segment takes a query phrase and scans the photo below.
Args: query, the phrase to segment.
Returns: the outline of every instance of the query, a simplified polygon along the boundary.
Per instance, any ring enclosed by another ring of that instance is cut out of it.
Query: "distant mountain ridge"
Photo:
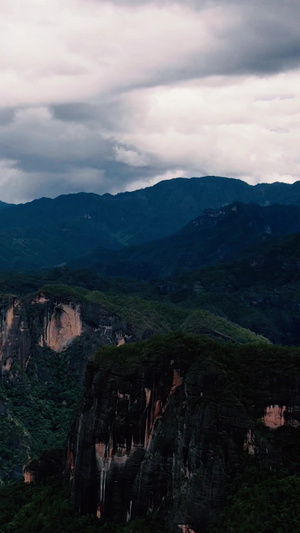
[[[234,260],[240,257],[246,250],[281,236],[294,234],[300,231],[300,206],[271,205],[264,207],[254,204],[244,204],[237,202],[218,209],[207,209],[203,214],[187,224],[179,231],[162,239],[113,251],[100,248],[93,251],[85,257],[73,262],[73,266],[89,268],[105,276],[131,277],[140,279],[161,278],[173,275],[177,273],[195,270],[201,267]]]
[[[190,221],[200,215],[208,208],[216,209],[233,202],[255,203],[262,205],[277,203],[288,205],[300,205],[300,181],[290,185],[282,183],[264,184],[252,186],[240,180],[220,177],[209,176],[200,178],[179,178],[161,182],[145,189],[113,195],[105,194],[101,196],[90,193],[83,193],[60,196],[54,200],[43,198],[29,203],[17,205],[1,205],[0,214],[0,245],[1,249],[0,270],[14,269],[23,270],[46,268],[68,262],[89,252],[98,246],[108,249],[119,249],[125,246],[144,243],[167,236],[179,230]]]

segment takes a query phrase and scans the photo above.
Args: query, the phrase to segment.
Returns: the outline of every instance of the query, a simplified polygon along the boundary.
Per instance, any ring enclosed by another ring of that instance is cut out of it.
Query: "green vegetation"
[[[299,506],[300,490],[300,477],[293,475],[286,475],[284,471],[275,472],[261,467],[253,466],[247,468],[239,475],[230,488],[230,494],[220,518],[209,530],[210,533],[300,533],[300,510]]]
[[[32,458],[40,456],[43,451],[50,448],[64,448],[67,434],[70,429],[79,403],[82,397],[82,387],[79,383],[76,375],[65,371],[67,366],[66,354],[56,354],[50,350],[44,349],[43,354],[43,365],[47,372],[47,382],[40,381],[35,375],[30,375],[30,367],[27,374],[19,371],[18,380],[13,382],[3,380],[0,384],[1,423],[0,430],[0,480],[4,481],[13,477],[17,477],[21,474],[22,466]]]
[[[16,362],[13,368],[19,379],[0,382],[0,406],[2,410],[2,422],[0,430],[0,477],[3,481],[20,475],[22,465],[32,458],[40,455],[44,449],[63,447],[82,391],[77,367],[82,359],[82,351],[92,350],[97,347],[96,341],[84,338],[75,342],[62,353],[54,353],[49,348],[34,346],[34,356],[30,359],[25,373],[16,367]],[[109,312],[117,316],[132,327],[136,338],[149,337],[154,334],[166,334],[177,331],[200,334],[205,333],[228,342],[266,344],[268,340],[207,311],[185,307],[136,295],[119,295],[89,290],[81,286],[77,287],[60,283],[47,283],[40,289],[46,296],[57,301],[70,301],[81,304],[82,319],[93,327],[98,328],[97,317],[102,306]],[[37,293],[32,291],[25,299],[28,316],[32,315],[34,320],[38,320],[38,306],[32,306],[32,299]],[[69,271],[62,269],[62,276],[73,278]],[[2,299],[2,305],[5,310],[8,303],[6,295]],[[131,344],[128,350],[136,353]],[[79,279],[79,273],[72,274]]]
[[[211,339],[206,335],[196,336],[188,335],[182,332],[175,332],[165,336],[154,336],[147,341],[141,341],[131,344],[127,344],[120,347],[104,346],[99,349],[90,360],[94,369],[110,369],[120,380],[134,372],[134,368],[140,368],[147,364],[154,365],[154,369],[160,363],[169,365],[172,359],[175,367],[187,370],[196,362],[199,367],[199,371],[210,362],[222,369],[227,375],[227,385],[233,389],[238,397],[247,408],[251,409],[251,405],[256,404],[258,395],[263,395],[264,391],[260,389],[260,384],[256,377],[265,374],[283,378],[296,375],[300,370],[300,348],[276,346],[266,342],[243,344],[225,343]]]
[[[213,525],[210,533],[239,533],[300,531],[300,516],[297,503],[300,495],[300,446],[299,429],[279,430],[272,433],[255,421],[259,416],[259,411],[269,398],[268,380],[273,383],[279,382],[289,383],[292,378],[300,374],[300,349],[275,346],[265,343],[244,345],[214,341],[206,336],[190,336],[179,332],[163,337],[159,336],[143,341],[118,347],[101,347],[90,361],[88,379],[93,379],[93,394],[101,383],[102,371],[110,373],[110,382],[117,380],[119,384],[128,382],[133,383],[141,368],[160,375],[170,372],[170,361],[186,375],[187,387],[204,370],[213,366],[220,370],[222,378],[214,394],[222,403],[236,401],[238,405],[242,404],[252,419],[258,433],[270,443],[282,459],[270,468],[264,466],[260,459],[250,458],[246,470],[240,465],[236,476],[232,471],[227,483],[228,498],[220,519]],[[161,522],[149,517],[125,525],[103,524],[92,517],[80,517],[70,508],[68,492],[57,481],[51,480],[44,484],[38,483],[27,485],[20,483],[10,484],[0,490],[0,531],[4,533],[12,531],[46,533],[54,528],[59,532],[76,531],[112,533],[126,533],[163,531]],[[33,417],[38,417],[38,411],[45,413],[45,403],[54,398],[48,418],[60,408],[63,401],[69,403],[75,400],[75,389],[70,393],[71,380],[67,386],[63,382],[62,368],[57,365],[47,398],[46,392],[38,404],[36,391],[28,389],[29,381],[24,383],[24,387],[15,391],[15,408],[24,409],[27,417],[32,409]],[[20,406],[20,400],[24,401],[26,385],[28,394],[37,402],[35,409],[32,404]],[[59,426],[59,412],[52,422]],[[42,431],[40,437],[41,445],[45,444]],[[204,401],[213,401],[210,396]],[[54,365],[50,358],[49,365]],[[18,402],[17,394],[21,395]],[[201,401],[195,397],[195,402]]]
[[[101,372],[108,371],[111,384],[127,381],[134,384],[142,365],[153,375],[158,372],[169,374],[171,360],[187,377],[187,385],[206,368],[216,367],[225,378],[217,393],[223,402],[236,402],[242,405],[264,443],[270,442],[280,459],[271,469],[252,457],[247,466],[239,464],[234,472],[228,471],[227,497],[222,515],[212,528],[210,533],[265,533],[300,532],[298,505],[300,494],[300,429],[288,428],[271,433],[258,422],[270,396],[269,384],[284,381],[288,386],[300,370],[300,349],[271,345],[268,339],[278,344],[300,345],[300,234],[273,239],[273,236],[298,230],[299,208],[246,206],[218,208],[242,195],[243,200],[250,201],[260,191],[240,182],[218,178],[183,180],[159,184],[149,190],[118,196],[77,195],[61,197],[53,201],[45,199],[22,206],[10,206],[1,211],[1,232],[0,291],[4,313],[11,294],[25,298],[28,314],[39,321],[39,303],[35,308],[30,304],[39,289],[52,299],[81,303],[83,321],[97,330],[98,310],[103,307],[132,328],[134,338],[152,338],[148,341],[118,347],[102,347],[95,353],[89,366],[94,387],[101,386]],[[76,342],[61,354],[37,346],[37,338],[33,339],[34,353],[24,373],[14,362],[14,378],[0,381],[0,484],[19,477],[24,463],[50,449],[63,448],[83,392],[77,367],[84,354],[98,345],[93,339]],[[53,479],[44,484],[13,483],[0,488],[0,532],[40,533],[78,531],[113,533],[161,532],[161,524],[150,517],[119,526],[104,524],[92,517],[80,517],[70,509],[68,492],[59,481]],[[23,274],[2,271],[11,268],[34,269],[63,263],[88,266],[112,277],[107,278],[82,268],[72,270],[63,266],[49,270]],[[180,230],[182,226],[208,207],[220,209],[217,214],[209,213]],[[272,237],[265,230],[269,223],[271,215]],[[199,269],[199,265],[215,265],[220,260],[222,264]],[[146,242],[162,236],[164,241]],[[239,253],[251,244],[252,249]],[[203,402],[197,395],[195,404]],[[115,248],[135,244],[121,250]],[[286,192],[285,202],[291,202]],[[175,230],[180,232],[168,238]]]
[[[178,330],[186,331],[188,333],[200,334],[204,333],[219,336],[232,341],[243,343],[253,343],[268,342],[264,337],[257,335],[249,330],[231,322],[225,318],[204,310],[197,310],[186,308],[167,302],[162,302],[152,299],[146,299],[138,295],[121,295],[107,294],[96,291],[88,291],[80,287],[72,287],[65,285],[49,284],[42,287],[41,291],[47,294],[61,298],[66,298],[80,302],[84,301],[103,306],[108,310],[135,327],[137,332],[144,333],[166,333]]]
[[[263,207],[253,204],[236,203],[214,210],[210,209],[190,222],[179,231],[160,240],[145,243],[134,246],[129,246],[115,251],[99,249],[91,251],[89,255],[75,262],[75,265],[88,267],[103,275],[118,276],[147,280],[153,278],[165,278],[179,273],[192,271],[202,266],[222,264],[251,255],[251,248],[258,252],[263,248],[274,248],[281,245],[281,235],[287,235],[286,239],[291,239],[291,235],[300,231],[300,210],[298,206],[290,206],[274,205]]]
[[[128,524],[101,524],[97,518],[89,516],[81,516],[72,510],[69,502],[70,496],[67,490],[62,486],[61,482],[54,478],[48,480],[47,484],[41,483],[25,484],[21,482],[13,483],[0,489],[0,533],[51,533],[55,532],[60,533],[151,533],[166,533],[167,531],[159,521],[152,517],[132,521]]]
[[[181,329],[187,333],[200,334],[212,334],[218,337],[241,343],[249,343],[257,341],[257,343],[264,342],[269,342],[261,336],[255,334],[249,330],[235,324],[224,318],[205,310],[201,309],[191,313],[181,325]]]

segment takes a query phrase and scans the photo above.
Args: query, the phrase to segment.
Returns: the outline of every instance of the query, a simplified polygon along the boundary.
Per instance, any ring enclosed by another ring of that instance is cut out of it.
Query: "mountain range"
[[[300,531],[300,457],[300,347],[300,181],[291,185],[276,183],[251,186],[239,180],[211,177],[170,180],[140,191],[110,195],[81,194],[61,196],[53,200],[44,198],[22,205],[0,204],[0,371],[0,483],[0,531],[30,533],[64,532],[143,533],[206,533]],[[18,481],[23,474],[25,483]]]
[[[69,266],[80,268],[84,267],[95,271],[104,276],[130,277],[139,279],[162,278],[214,264],[228,262],[241,257],[249,249],[275,240],[279,237],[300,232],[300,206],[273,205],[262,207],[256,204],[243,204],[236,202],[218,209],[206,209],[204,213],[190,222],[177,232],[167,237],[139,245],[124,247],[120,250],[106,250],[102,248],[95,249],[85,256],[73,261]]]
[[[292,185],[277,183],[251,186],[240,180],[209,176],[207,177],[186,179],[182,178],[161,182],[152,187],[128,193],[96,195],[83,193],[61,196],[53,200],[44,198],[29,203],[16,205],[2,203],[0,213],[0,243],[1,249],[0,270],[12,269],[21,271],[34,269],[47,268],[73,261],[99,247],[110,250],[120,249],[126,246],[140,244],[169,236],[197,217],[202,215],[206,209],[218,209],[234,202],[253,203],[263,206],[278,203],[284,205],[300,205],[300,182],[296,182]]]

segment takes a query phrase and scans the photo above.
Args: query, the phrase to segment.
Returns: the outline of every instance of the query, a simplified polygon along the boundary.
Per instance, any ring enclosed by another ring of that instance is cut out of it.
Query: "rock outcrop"
[[[15,378],[20,372],[26,372],[28,366],[42,378],[43,372],[43,359],[41,354],[44,349],[49,349],[56,353],[60,353],[72,348],[75,341],[78,345],[69,363],[78,374],[82,377],[89,355],[100,345],[120,345],[137,339],[138,335],[129,324],[100,304],[92,304],[58,296],[48,296],[40,292],[31,300],[14,297],[8,297],[2,300],[0,312],[0,372],[2,376],[11,379]]]
[[[44,481],[51,476],[58,475],[62,472],[64,459],[64,453],[62,449],[56,449],[52,450],[46,451],[45,450],[39,459],[34,459],[24,466],[23,471],[24,481],[25,483],[38,482]]]
[[[101,345],[121,345],[135,340],[142,334],[117,315],[101,304],[101,296],[96,303],[64,294],[57,294],[43,292],[27,298],[20,298],[9,296],[0,300],[0,408],[1,422],[0,435],[3,450],[10,450],[0,454],[0,482],[17,478],[22,475],[22,467],[32,458],[40,455],[46,447],[59,447],[64,446],[77,400],[81,394],[86,363],[90,355]],[[25,473],[26,480],[36,478],[40,463],[31,463]]]
[[[30,359],[31,353],[31,337],[28,322],[28,317],[23,302],[19,298],[14,297],[5,299],[2,303],[2,307],[0,313],[0,366],[2,375],[10,373],[13,362],[17,362],[19,366],[25,370]]]
[[[196,532],[205,532],[209,523],[218,516],[224,500],[227,478],[246,461],[247,456],[253,456],[267,464],[274,465],[281,459],[262,429],[261,419],[268,421],[268,401],[280,403],[284,401],[290,406],[299,404],[300,372],[283,377],[268,367],[262,371],[249,367],[241,373],[239,387],[235,386],[232,377],[233,369],[211,358],[210,354],[214,349],[217,356],[218,348],[210,344],[191,349],[190,341],[181,342],[173,338],[168,349],[165,344],[151,344],[141,347],[139,364],[130,352],[138,349],[130,346],[108,353],[97,361],[90,362],[87,367],[84,405],[69,437],[68,453],[69,467],[73,485],[73,503],[80,513],[90,513],[109,521],[123,521],[142,516],[155,510],[168,520],[171,531],[192,529]],[[242,387],[246,379],[249,387],[249,398],[243,397]],[[227,347],[228,357],[232,348]],[[241,356],[246,357],[246,348]],[[226,348],[219,348],[222,353]]]
[[[45,316],[45,322],[43,332],[39,341],[40,346],[47,346],[56,352],[59,352],[66,348],[73,340],[82,334],[82,324],[80,310],[80,306],[71,303],[65,304],[62,303],[55,305],[54,309],[52,309],[51,316]]]

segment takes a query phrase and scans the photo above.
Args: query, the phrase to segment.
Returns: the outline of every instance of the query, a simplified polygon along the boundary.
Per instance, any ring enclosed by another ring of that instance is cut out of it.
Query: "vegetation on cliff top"
[[[166,337],[153,337],[147,341],[116,347],[102,347],[92,359],[87,372],[87,383],[94,382],[94,394],[98,372],[108,372],[121,383],[150,368],[157,372],[161,372],[163,367],[170,372],[170,363],[181,370],[189,382],[189,374],[196,376],[203,370],[214,364],[224,374],[222,396],[228,391],[232,391],[245,408],[254,421],[263,414],[263,409],[269,399],[268,378],[273,384],[282,379],[285,384],[300,372],[300,349],[275,346],[266,344],[238,345],[217,342],[205,336],[199,337],[186,335],[182,333],[173,333]],[[257,516],[253,516],[253,524],[263,533],[274,531],[300,531],[300,516],[292,510],[293,502],[299,496],[300,462],[300,447],[296,445],[300,430],[291,427],[291,437],[281,438],[280,431],[272,434],[265,429],[281,457],[281,461],[273,471],[267,470],[265,476],[259,478],[259,491],[256,487],[257,479],[256,468],[261,468],[253,459],[255,469],[251,472],[241,470],[239,477],[231,480],[228,485],[229,496],[221,522],[214,525],[213,533],[239,531],[252,533],[244,506],[250,516],[253,509]],[[125,526],[108,525],[100,526],[96,519],[89,517],[80,517],[71,510],[68,503],[68,495],[60,488],[55,488],[51,482],[44,484],[34,484],[27,486],[20,484],[13,484],[1,489],[0,498],[0,531],[4,533],[12,531],[46,533],[55,527],[57,531],[84,531],[92,533],[97,530],[106,533],[130,533],[134,531],[148,533],[150,525],[159,532],[162,526],[151,519],[136,521]],[[57,394],[60,401],[63,397],[64,391],[58,389],[66,384],[55,383],[51,394]],[[267,508],[275,509],[279,497],[280,501],[277,516],[267,517]],[[58,379],[62,379],[61,369],[58,373]],[[288,451],[290,442],[293,448]]]
[[[162,302],[137,295],[121,295],[107,294],[97,291],[88,291],[80,287],[73,287],[66,285],[48,284],[41,287],[41,292],[56,298],[65,298],[81,302],[87,302],[103,306],[108,310],[133,326],[140,332],[154,333],[167,333],[173,331],[180,330],[196,334],[206,333],[226,338],[231,341],[243,343],[268,343],[268,339],[230,321],[205,310],[184,308],[168,302]]]
[[[44,449],[63,446],[69,429],[74,411],[81,393],[81,385],[78,378],[72,369],[71,360],[81,358],[80,351],[89,347],[76,341],[67,350],[56,354],[48,348],[35,347],[35,356],[30,358],[25,374],[13,364],[13,370],[18,374],[18,380],[13,382],[5,380],[0,384],[0,407],[3,412],[0,433],[0,479],[5,480],[19,476],[21,466],[33,457],[41,454]],[[41,292],[54,301],[80,302],[82,309],[82,319],[93,327],[98,328],[97,317],[102,306],[134,328],[136,336],[146,338],[156,333],[165,334],[180,330],[198,334],[205,333],[224,340],[240,343],[266,344],[268,340],[207,311],[184,308],[171,303],[143,298],[138,295],[125,295],[107,294],[97,291],[90,291],[83,287],[76,287],[64,284],[48,283],[41,288]],[[32,301],[37,292],[33,292],[24,297],[29,315],[35,311]],[[5,294],[2,299],[4,317],[9,300]],[[135,347],[127,349],[134,353]]]
[[[19,369],[17,381],[13,382],[2,380],[0,384],[0,404],[1,414],[0,437],[0,483],[12,478],[16,479],[22,475],[22,466],[34,457],[40,456],[43,451],[50,448],[64,448],[68,431],[69,431],[79,403],[82,397],[82,387],[78,381],[77,376],[73,373],[65,371],[67,364],[66,360],[67,354],[57,354],[46,348],[43,352],[43,364],[48,378],[46,382],[39,381],[35,375],[26,374]]]

